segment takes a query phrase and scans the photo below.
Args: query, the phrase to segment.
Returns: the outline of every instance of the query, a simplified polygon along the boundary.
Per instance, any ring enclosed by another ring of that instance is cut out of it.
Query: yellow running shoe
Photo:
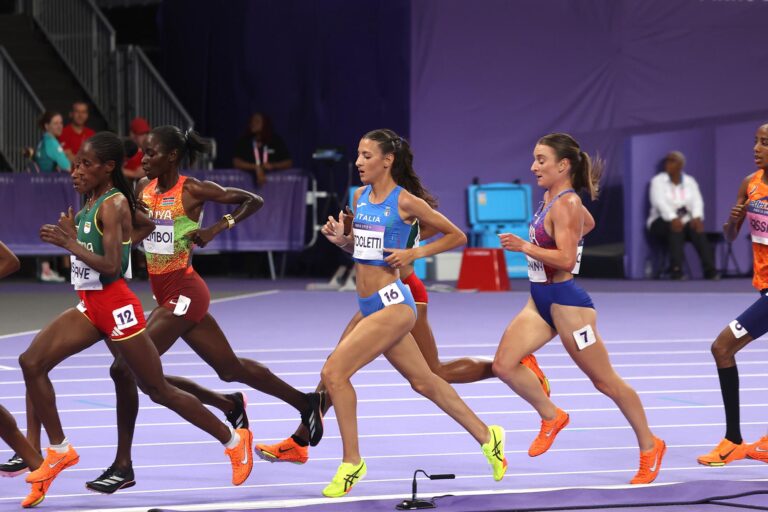
[[[724,438],[712,451],[697,458],[698,462],[703,465],[714,466],[723,466],[736,460],[744,459],[747,455],[748,446],[743,442],[738,445]]]
[[[752,459],[768,463],[768,436],[763,436],[760,440],[753,444],[749,445],[747,451],[746,456]]]
[[[27,497],[20,503],[23,508],[33,508],[43,502],[48,489],[53,481],[53,478],[42,482],[36,482],[31,484],[31,491]]]
[[[269,462],[288,462],[301,465],[308,461],[308,446],[301,446],[291,437],[273,445],[257,444],[255,447],[255,452],[260,458]]]
[[[658,475],[666,449],[666,445],[664,441],[654,436],[654,447],[650,450],[640,453],[640,459],[639,470],[630,482],[630,484],[649,484],[653,482]]]
[[[347,494],[355,484],[364,478],[367,473],[367,468],[364,459],[361,458],[360,464],[356,465],[342,462],[339,466],[335,475],[329,485],[324,488],[322,492],[325,497],[341,497]]]
[[[251,448],[253,440],[253,436],[250,430],[246,429],[238,429],[234,431],[240,436],[240,441],[238,445],[230,449],[225,449],[225,454],[230,458],[233,473],[232,480],[233,485],[241,485],[249,476],[253,467],[253,459],[251,453]]]
[[[556,417],[552,420],[542,420],[540,431],[530,446],[528,452],[529,456],[534,457],[543,454],[550,448],[559,432],[569,424],[569,415],[563,410],[558,408],[556,412]]]
[[[46,452],[46,456],[43,462],[38,469],[28,474],[25,479],[29,483],[33,483],[51,480],[57,476],[63,470],[78,463],[80,457],[70,444],[66,453],[59,453],[49,447]]]
[[[501,426],[495,425],[489,426],[490,438],[489,442],[481,446],[483,452],[493,469],[493,476],[495,481],[501,481],[507,469],[508,464],[504,454],[505,436],[505,431]]]
[[[551,388],[548,379],[543,372],[539,366],[537,360],[533,354],[529,354],[522,359],[520,363],[528,368],[536,375],[539,380],[541,386],[548,398],[551,394]]]

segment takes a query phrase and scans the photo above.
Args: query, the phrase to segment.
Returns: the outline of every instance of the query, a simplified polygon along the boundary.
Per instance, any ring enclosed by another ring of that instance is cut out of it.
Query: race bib
[[[531,282],[547,282],[547,278],[545,269],[543,263],[530,257],[526,255],[528,270],[528,277]]]
[[[597,339],[591,325],[588,325],[583,328],[575,331],[573,333],[574,338],[578,348],[580,351],[595,343],[596,343]]]
[[[172,224],[157,224],[155,229],[143,242],[144,247],[146,252],[154,254],[166,255],[170,255],[174,254],[174,225]]]
[[[129,304],[121,308],[112,311],[113,318],[117,329],[122,330],[134,326],[138,324],[138,320],[135,313],[133,305]]]
[[[75,290],[102,290],[103,286],[100,280],[100,273],[93,269],[73,255],[70,256],[71,266],[71,283],[74,287]]]
[[[571,272],[571,274],[577,275],[579,273],[582,256],[583,250],[583,240],[581,240],[578,245],[577,247],[576,262]]]
[[[188,310],[191,303],[191,299],[183,295],[179,295],[176,300],[175,307],[173,313],[176,316],[184,316]],[[173,301],[170,302],[173,304]]]
[[[384,260],[384,243],[385,226],[381,225],[372,225],[356,222],[353,224],[354,242],[354,249],[353,258],[363,260]]]
[[[395,282],[377,291],[385,307],[396,304],[402,303],[405,299],[403,292],[399,288]]]

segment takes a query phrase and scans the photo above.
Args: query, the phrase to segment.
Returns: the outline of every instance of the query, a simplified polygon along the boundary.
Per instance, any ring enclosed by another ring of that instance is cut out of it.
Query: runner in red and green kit
[[[147,329],[159,353],[164,354],[180,337],[227,382],[239,382],[280,399],[296,408],[310,433],[311,445],[316,445],[322,437],[321,397],[319,393],[303,393],[290,386],[256,361],[240,358],[235,354],[220,327],[208,311],[210,296],[207,286],[190,264],[193,245],[204,246],[223,230],[230,229],[257,211],[264,204],[260,196],[244,190],[222,187],[215,183],[180,175],[179,169],[187,159],[209,150],[207,143],[194,131],[183,132],[175,126],[160,126],[151,131],[147,139],[142,164],[147,176],[139,184],[138,193],[156,229],[143,240],[150,280],[158,306],[151,314]],[[111,493],[134,484],[134,476],[131,464],[131,446],[138,406],[133,376],[121,359],[117,359],[111,371],[117,394],[118,446],[115,462],[98,479],[86,483],[89,489],[104,493]],[[220,409],[234,428],[247,428],[246,400],[242,392],[225,395],[204,388],[185,378],[167,376],[168,381],[199,398],[202,402]],[[205,228],[200,226],[204,204],[208,201],[236,205],[235,210]]]
[[[128,274],[130,242],[135,233],[147,234],[155,228],[144,214],[137,211],[135,198],[121,171],[125,153],[122,142],[114,133],[100,132],[84,143],[76,156],[72,178],[77,191],[88,198],[84,209],[73,219],[71,208],[68,215],[62,213],[57,225],[44,225],[39,234],[43,241],[62,247],[72,254],[73,266],[72,282],[81,300],[79,305],[66,311],[38,333],[30,346],[19,358],[27,388],[28,402],[47,432],[50,442],[43,463],[26,477],[28,483],[42,483],[41,494],[61,471],[77,463],[79,456],[64,434],[56,406],[55,395],[48,373],[61,361],[103,339],[136,378],[153,401],[169,408],[225,445],[225,453],[231,461],[233,484],[240,485],[249,475],[253,466],[250,454],[252,435],[247,428],[234,430],[220,421],[195,397],[169,384],[164,377],[160,358],[146,327],[140,302],[127,286],[124,277]]]

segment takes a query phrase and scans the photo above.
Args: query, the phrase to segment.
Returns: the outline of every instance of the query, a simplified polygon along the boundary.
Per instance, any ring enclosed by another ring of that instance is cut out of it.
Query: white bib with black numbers
[[[531,257],[526,255],[528,270],[528,277],[531,282],[547,282],[547,278],[545,268],[543,263]]]
[[[374,225],[358,222],[353,223],[354,245],[354,249],[353,258],[363,260],[383,260],[385,226],[381,225]]]
[[[174,224],[157,224],[155,229],[143,242],[146,252],[154,254],[169,255],[174,254]]]
[[[571,269],[571,274],[575,275],[579,274],[582,257],[583,249],[583,240],[579,242],[577,247],[576,262],[572,270]]]
[[[103,286],[100,280],[100,273],[96,271],[72,254],[70,257],[71,265],[71,283],[74,287],[75,290],[102,290]]]

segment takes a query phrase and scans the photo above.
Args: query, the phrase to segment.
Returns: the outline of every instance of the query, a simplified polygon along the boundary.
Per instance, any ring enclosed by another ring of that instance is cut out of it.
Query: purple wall
[[[570,131],[588,152],[598,151],[608,160],[602,199],[591,206],[599,224],[589,243],[624,239],[622,184],[627,137],[642,131],[683,130],[696,126],[698,120],[768,109],[762,73],[768,52],[764,39],[768,2],[721,2],[706,0],[491,0],[472,2],[459,0],[422,0],[412,3],[411,132],[416,165],[426,184],[441,198],[441,210],[460,225],[465,225],[465,189],[475,175],[483,182],[521,180],[530,184],[531,149],[539,136],[552,131]],[[697,178],[708,186],[711,201],[719,178],[711,175],[724,169],[690,153]],[[715,223],[715,212],[710,212],[708,222]]]

